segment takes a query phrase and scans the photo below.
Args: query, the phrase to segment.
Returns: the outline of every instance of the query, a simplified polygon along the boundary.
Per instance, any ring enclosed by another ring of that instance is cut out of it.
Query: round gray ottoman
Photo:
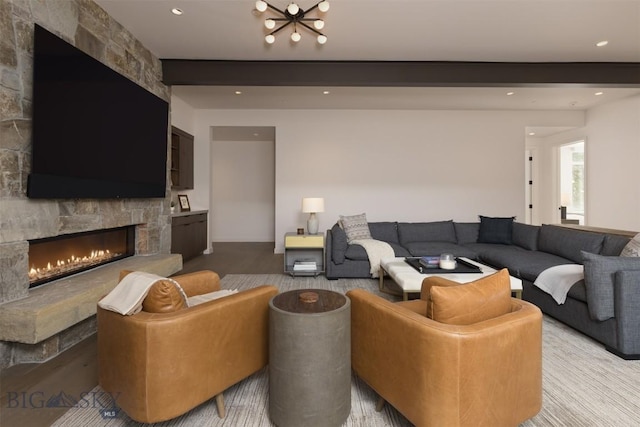
[[[316,289],[303,289],[281,293],[270,300],[269,339],[269,408],[271,421],[280,427],[341,426],[348,416],[351,406],[350,300],[344,295],[332,291]]]

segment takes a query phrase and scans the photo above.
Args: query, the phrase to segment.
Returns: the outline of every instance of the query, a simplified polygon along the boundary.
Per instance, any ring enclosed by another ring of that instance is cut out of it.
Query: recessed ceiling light
[[[515,94],[515,92],[510,91],[512,92],[507,92],[506,96],[507,94],[507,96],[511,96]]]
[[[326,95],[330,94],[330,91],[326,90],[322,92],[324,93],[322,94]]]
[[[603,95],[604,92],[600,91],[598,92],[597,92],[593,95],[598,96]]]
[[[603,40],[596,43],[597,48],[598,47],[602,47],[607,45],[608,43],[608,41],[607,40]]]
[[[178,16],[183,14],[183,11],[179,8],[172,8],[171,11],[174,15],[178,15]]]
[[[243,93],[241,91],[237,90],[235,92],[236,95],[240,95]]]
[[[535,136],[535,132],[529,132],[528,135],[531,136]]]

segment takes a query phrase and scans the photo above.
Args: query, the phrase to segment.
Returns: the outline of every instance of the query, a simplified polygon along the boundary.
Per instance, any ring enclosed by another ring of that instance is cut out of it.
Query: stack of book
[[[440,258],[439,256],[424,256],[419,258],[419,261],[420,265],[426,268],[439,268],[439,264]]]
[[[313,271],[317,270],[317,265],[315,261],[295,261],[293,266],[293,270],[296,271]]]

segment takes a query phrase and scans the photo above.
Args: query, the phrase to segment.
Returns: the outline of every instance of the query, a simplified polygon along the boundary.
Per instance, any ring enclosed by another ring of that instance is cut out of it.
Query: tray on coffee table
[[[456,267],[453,269],[444,269],[437,267],[425,267],[420,261],[421,257],[405,257],[404,261],[421,274],[442,274],[465,273],[481,273],[481,268],[460,258],[456,258]]]

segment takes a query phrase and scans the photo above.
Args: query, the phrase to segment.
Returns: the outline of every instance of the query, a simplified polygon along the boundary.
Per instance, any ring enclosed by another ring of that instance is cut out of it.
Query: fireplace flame
[[[111,259],[123,255],[118,253],[113,254],[108,250],[92,250],[90,254],[80,257],[72,255],[66,260],[62,259],[47,263],[46,267],[39,268],[35,266],[31,267],[28,274],[30,282],[45,279],[59,275],[64,274],[102,263]]]

